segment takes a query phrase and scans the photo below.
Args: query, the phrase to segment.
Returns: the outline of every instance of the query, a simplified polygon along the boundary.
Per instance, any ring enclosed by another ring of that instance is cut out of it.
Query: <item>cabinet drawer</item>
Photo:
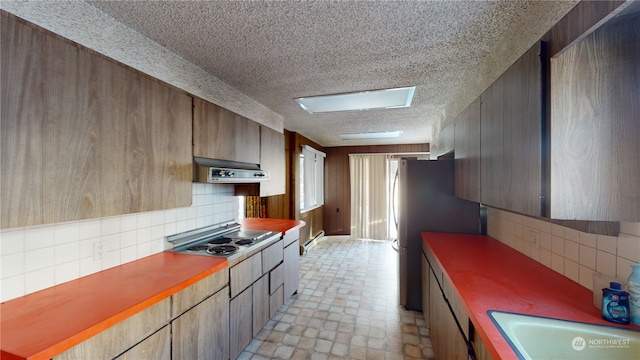
[[[285,247],[292,243],[293,242],[299,239],[300,235],[300,231],[297,227],[296,229],[288,230],[285,234],[283,239],[284,241],[284,245]]]
[[[230,269],[229,278],[231,299],[233,298],[262,276],[262,253],[258,253],[235,265]]]
[[[169,322],[170,312],[170,298],[166,298],[158,303],[138,313],[79,344],[54,358],[55,359],[92,359],[113,358],[136,344],[161,328]]]
[[[279,240],[279,241],[271,245],[267,248],[262,251],[262,273],[266,273],[282,262],[283,258],[283,240]]]
[[[285,273],[284,275],[285,268],[284,264],[280,264],[269,273],[269,294],[273,294],[277,288],[278,288],[284,283],[284,279]]]
[[[176,317],[228,284],[229,280],[229,275],[227,270],[223,269],[188,287],[173,295],[172,302],[172,318]]]

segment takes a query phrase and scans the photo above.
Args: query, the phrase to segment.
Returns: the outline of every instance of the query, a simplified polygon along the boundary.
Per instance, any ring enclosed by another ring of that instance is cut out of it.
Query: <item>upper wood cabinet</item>
[[[454,141],[455,145],[455,195],[460,198],[476,202],[480,202],[480,131],[481,124],[480,111],[480,97],[473,102],[455,119]]]
[[[193,155],[200,157],[241,162],[256,164],[260,164],[260,124],[199,98],[194,98],[193,119]]]
[[[2,171],[0,175],[1,227],[6,228],[77,220],[191,205],[192,156],[191,151],[191,99],[188,95],[51,33],[2,12],[1,96],[1,151]]]
[[[542,216],[542,129],[544,118],[542,109],[544,76],[542,70],[541,54],[544,44],[538,43],[528,51],[481,95],[481,173],[481,202],[487,205],[533,216]]]
[[[263,126],[261,129],[260,154],[260,161],[261,169],[270,172],[270,180],[265,182],[260,183],[260,197],[285,194],[286,180],[285,149],[285,141],[284,134]]]
[[[551,60],[551,137],[550,218],[640,222],[640,161],[637,156],[640,152],[640,64],[640,15],[622,17],[614,23],[605,25]]]

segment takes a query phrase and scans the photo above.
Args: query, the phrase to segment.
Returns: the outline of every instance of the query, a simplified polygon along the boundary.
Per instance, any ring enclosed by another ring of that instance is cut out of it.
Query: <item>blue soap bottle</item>
[[[602,289],[603,293],[602,306],[602,317],[608,321],[623,324],[630,324],[629,294],[621,289],[621,283],[614,282],[610,282],[610,287]]]

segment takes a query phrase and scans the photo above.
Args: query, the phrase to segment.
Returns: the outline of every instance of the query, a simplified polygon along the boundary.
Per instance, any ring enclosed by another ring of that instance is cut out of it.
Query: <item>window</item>
[[[326,154],[307,145],[303,145],[299,160],[300,178],[300,211],[303,212],[324,205],[324,160]]]

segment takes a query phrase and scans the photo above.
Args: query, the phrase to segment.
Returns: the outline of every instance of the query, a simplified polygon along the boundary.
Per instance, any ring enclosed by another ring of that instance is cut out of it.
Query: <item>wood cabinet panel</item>
[[[431,286],[429,299],[430,305],[429,311],[430,323],[430,335],[436,359],[468,360],[468,352],[466,343],[459,330],[452,314],[448,307],[443,294],[438,287]],[[430,282],[432,283],[436,281],[433,273],[430,273]]]
[[[283,262],[275,268],[269,273],[269,294],[273,294],[276,290],[284,284],[285,272],[285,267]]]
[[[260,125],[246,118],[199,98],[194,98],[193,117],[193,156],[258,164],[260,163]]]
[[[265,275],[256,281],[252,286],[253,304],[253,315],[252,336],[256,336],[269,319],[270,317],[270,304],[269,281],[269,277],[267,273]]]
[[[298,290],[300,274],[299,265],[300,252],[299,247],[299,240],[296,240],[286,247],[284,249],[284,258],[283,262],[284,270],[284,298],[287,299],[293,295]]]
[[[230,358],[235,360],[247,345],[249,344],[253,336],[252,328],[253,326],[252,313],[252,304],[253,300],[252,287],[250,287],[230,301],[230,324],[229,328]]]
[[[640,18],[636,15],[624,17],[615,23],[605,25],[551,60],[551,154],[550,217],[556,219],[568,219],[640,222],[640,162],[637,155],[640,151],[638,111],[640,107],[640,47]]]
[[[83,342],[55,357],[56,360],[69,359],[95,359],[112,358],[120,354],[129,349],[139,342],[169,323],[170,311],[170,299],[166,298],[158,303],[144,310],[117,324]]]
[[[262,170],[269,171],[270,175],[269,181],[260,183],[260,196],[262,197],[286,194],[286,188],[285,147],[285,139],[283,134],[269,128],[262,126],[260,132],[260,166]]]
[[[281,286],[275,290],[270,296],[269,307],[270,305],[270,315],[271,317],[275,316],[275,315],[280,307],[284,304],[284,286]]]
[[[282,262],[283,258],[283,240],[279,240],[262,251],[262,273],[266,273],[275,267]]]
[[[226,287],[213,295],[172,321],[172,353],[173,359],[212,359],[221,360],[229,358],[229,324],[230,318],[228,294]]]
[[[166,360],[171,360],[171,335],[170,326],[168,325],[136,345],[132,348],[116,358],[119,360],[138,360],[143,359]]]
[[[229,276],[229,272],[225,269],[216,272],[173,295],[172,296],[172,317],[176,317],[217,291],[228,285]]]
[[[455,195],[460,198],[476,202],[480,202],[480,133],[481,125],[480,96],[474,102],[467,107],[455,120],[455,129],[454,134],[455,142]]]
[[[483,204],[533,216],[542,216],[542,131],[544,116],[542,109],[542,98],[543,79],[540,55],[544,45],[538,43],[528,51],[481,95],[481,161],[480,165],[481,199]]]
[[[124,205],[128,212],[138,212],[182,206],[189,206],[191,202],[192,159],[191,142],[191,114],[192,101],[191,97],[153,80],[141,75],[128,73],[124,84],[125,104],[124,108],[125,126],[119,134],[125,138],[124,161]]]
[[[422,278],[421,276],[422,296],[422,302],[423,316],[426,324],[430,327],[430,322],[429,313],[430,315],[429,307],[430,285],[430,271],[428,261],[424,252],[423,251],[421,258],[421,270]]]
[[[262,276],[262,252],[255,254],[236,265],[230,268],[229,283],[230,281],[230,295],[232,299],[238,294],[251,285],[255,281]]]
[[[40,28],[26,23],[2,12],[2,52],[0,138],[3,169],[0,175],[2,202],[1,226],[5,228],[84,219],[191,205],[191,101],[189,96],[170,87]]]

